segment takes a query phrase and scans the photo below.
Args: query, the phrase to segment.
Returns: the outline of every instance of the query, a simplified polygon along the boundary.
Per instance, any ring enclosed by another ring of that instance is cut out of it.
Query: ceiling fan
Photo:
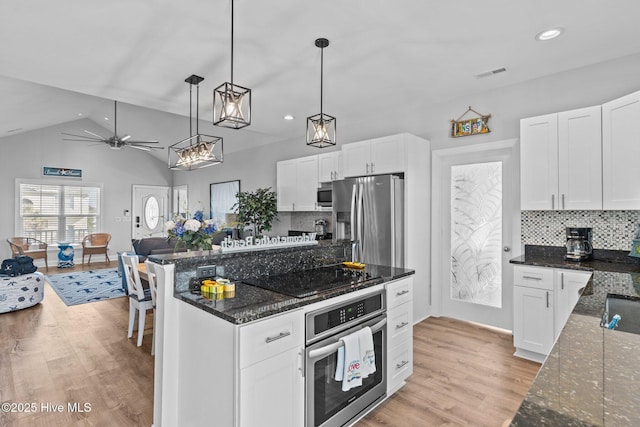
[[[114,135],[108,138],[103,137],[95,133],[85,130],[84,132],[90,136],[65,133],[61,133],[64,135],[74,137],[79,139],[62,138],[66,141],[95,142],[107,144],[111,149],[120,149],[123,147],[128,147],[145,151],[150,151],[153,149],[164,149],[164,147],[148,145],[146,144],[156,144],[160,142],[156,140],[140,141],[130,140],[131,136],[129,134],[122,137],[117,136],[117,101],[114,101]]]

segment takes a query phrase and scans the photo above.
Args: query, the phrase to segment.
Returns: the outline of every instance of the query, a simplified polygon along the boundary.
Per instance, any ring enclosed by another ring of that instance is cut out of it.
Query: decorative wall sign
[[[78,178],[82,178],[82,170],[80,169],[56,168],[52,167],[48,167],[44,166],[43,169],[43,175],[46,176],[67,177]]]
[[[316,233],[308,233],[301,236],[294,236],[280,237],[282,236],[270,237],[266,236],[257,239],[251,236],[247,237],[243,240],[234,240],[228,237],[223,240],[220,244],[222,253],[247,251],[273,249],[278,248],[298,246],[309,245],[317,245]]]
[[[487,115],[483,115],[474,110],[469,106],[468,110],[456,120],[451,120],[451,137],[458,137],[489,133],[490,129],[488,126],[488,121],[492,114]],[[463,120],[461,119],[471,111],[479,115],[479,117]]]

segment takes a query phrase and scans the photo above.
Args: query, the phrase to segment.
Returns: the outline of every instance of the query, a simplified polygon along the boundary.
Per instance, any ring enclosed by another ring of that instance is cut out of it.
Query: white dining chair
[[[144,289],[142,285],[138,269],[138,265],[139,261],[137,255],[122,255],[124,267],[129,293],[129,313],[128,338],[132,338],[136,314],[138,317],[138,333],[137,346],[140,347],[143,339],[146,311],[153,309],[153,303],[150,289]]]
[[[151,354],[154,355],[155,353],[156,331],[156,320],[157,282],[157,278],[155,268],[155,263],[147,260],[145,262],[147,278],[151,295],[153,307],[153,333]]]

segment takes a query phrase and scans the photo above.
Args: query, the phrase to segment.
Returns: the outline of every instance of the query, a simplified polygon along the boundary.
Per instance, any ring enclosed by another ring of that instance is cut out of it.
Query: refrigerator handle
[[[357,188],[357,184],[354,184],[352,188],[351,200],[350,223],[350,233],[352,245],[352,261],[357,262],[357,253],[358,245],[356,233],[356,210]]]
[[[358,233],[357,240],[359,244],[358,254],[358,258],[357,262],[363,262],[363,256],[365,252],[365,242],[363,238],[364,234],[364,227],[363,208],[364,188],[364,184],[360,182],[359,184],[358,193],[357,221],[357,227]]]

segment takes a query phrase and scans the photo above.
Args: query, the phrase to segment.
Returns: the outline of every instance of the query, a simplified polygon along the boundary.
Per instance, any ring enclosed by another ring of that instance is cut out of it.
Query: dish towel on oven
[[[335,379],[342,382],[342,391],[348,391],[354,387],[362,386],[362,380],[360,356],[360,340],[358,331],[341,338],[340,340],[344,345],[338,349]]]
[[[357,332],[359,339],[361,366],[361,374],[363,379],[368,377],[372,373],[376,372],[375,355],[372,332],[370,327],[366,326]]]

